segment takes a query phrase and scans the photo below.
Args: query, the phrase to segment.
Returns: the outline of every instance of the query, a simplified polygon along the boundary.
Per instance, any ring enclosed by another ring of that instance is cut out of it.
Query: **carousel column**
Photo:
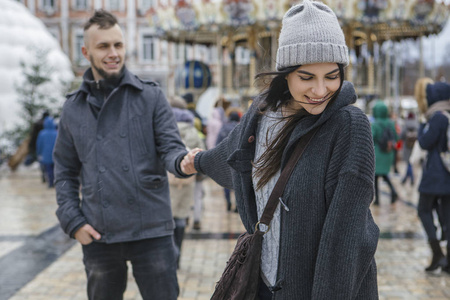
[[[419,38],[419,53],[420,57],[419,62],[419,78],[421,78],[425,77],[424,59],[423,42],[423,36],[422,36],[420,37]]]
[[[256,51],[252,49],[250,51],[250,56],[249,75],[249,80],[250,90],[251,90],[253,86],[253,82],[255,78],[256,74]]]
[[[343,30],[345,34],[346,43],[348,47],[350,52],[355,49],[354,48],[354,42],[353,29],[351,25],[346,25],[348,26],[344,26]],[[350,55],[349,63],[346,69],[345,75],[345,79],[348,81],[353,82],[353,63]]]
[[[226,80],[226,87],[227,93],[232,93],[233,89],[233,74],[235,54],[234,49],[234,44],[233,46],[228,48],[229,62],[227,69]]]
[[[369,59],[367,72],[368,80],[368,93],[370,94],[374,94],[375,91],[374,86],[374,60],[372,55],[369,55]]]
[[[385,98],[389,98],[391,95],[391,52],[390,54],[391,47],[387,48],[386,50],[385,55]],[[391,46],[392,41],[391,43],[390,39],[388,42],[387,40],[388,45]]]
[[[248,45],[250,53],[249,72],[249,94],[253,93],[254,85],[253,83],[256,75],[256,50],[258,37],[258,33],[253,27],[249,27],[248,34]]]
[[[278,41],[279,29],[276,30],[272,29],[271,32],[271,57],[274,59],[271,59],[271,70],[275,70],[276,68],[276,60],[278,45]]]
[[[372,33],[368,34],[369,38],[368,39],[368,50],[369,54],[368,61],[367,75],[368,81],[368,93],[372,95],[374,94],[374,82],[375,84],[374,75],[374,57],[373,55],[374,51],[374,47],[373,43],[374,41],[374,37]]]
[[[223,56],[222,39],[222,35],[218,32],[216,36],[217,54],[217,69],[216,67],[218,93],[219,95],[223,94],[223,62],[224,64]]]

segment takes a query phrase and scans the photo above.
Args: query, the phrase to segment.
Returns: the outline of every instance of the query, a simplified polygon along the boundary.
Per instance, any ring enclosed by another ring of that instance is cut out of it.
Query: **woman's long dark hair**
[[[289,140],[291,134],[298,122],[305,114],[305,110],[301,110],[296,113],[281,119],[281,121],[286,121],[282,128],[270,143],[266,140],[266,144],[268,144],[268,148],[253,165],[256,168],[255,175],[258,179],[256,189],[263,187],[280,169],[283,152]],[[256,76],[257,84],[262,82],[264,90],[261,95],[261,99],[264,99],[260,102],[259,109],[260,113],[263,114],[268,111],[276,111],[287,105],[290,101],[295,101],[289,91],[286,76],[299,68],[301,66],[292,66],[278,71],[261,73]],[[335,100],[339,94],[344,80],[344,65],[338,64],[340,75],[340,84],[339,88],[333,95],[327,106]],[[268,139],[268,133],[265,138]]]

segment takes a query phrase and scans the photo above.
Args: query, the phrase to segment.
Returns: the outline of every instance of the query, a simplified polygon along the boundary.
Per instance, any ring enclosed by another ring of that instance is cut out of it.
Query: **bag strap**
[[[283,193],[288,180],[292,173],[294,168],[310,141],[320,127],[316,127],[303,136],[297,144],[286,165],[282,171],[278,180],[272,192],[266,205],[262,215],[260,221],[256,224],[255,231],[259,231],[259,224],[263,224],[267,226],[267,230],[263,232],[267,232],[274,213]]]

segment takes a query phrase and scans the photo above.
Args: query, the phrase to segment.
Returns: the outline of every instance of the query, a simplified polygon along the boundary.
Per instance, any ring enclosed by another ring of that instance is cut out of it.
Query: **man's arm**
[[[78,177],[80,173],[81,165],[76,149],[74,145],[72,136],[65,122],[64,113],[59,124],[58,134],[54,149],[53,155],[55,166],[55,184],[58,207],[56,213],[62,228],[70,237],[75,238],[75,233],[82,227],[88,223],[80,208],[80,200],[79,193],[80,183]]]
[[[156,149],[161,158],[164,162],[166,169],[178,177],[187,177],[186,174],[183,174],[179,165],[181,161],[188,151],[182,141],[179,132],[176,121],[171,108],[161,91],[159,89],[153,117],[153,123],[155,138],[155,143]]]

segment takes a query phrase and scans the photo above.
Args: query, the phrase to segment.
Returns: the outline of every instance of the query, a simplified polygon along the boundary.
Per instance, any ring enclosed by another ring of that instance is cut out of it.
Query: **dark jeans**
[[[436,233],[437,228],[435,225],[433,211],[435,208],[439,217],[443,233],[450,228],[450,195],[446,195],[444,196],[428,194],[420,193],[419,201],[418,206],[418,215],[426,232],[429,241],[436,240],[438,239]],[[440,203],[437,201],[440,200]]]
[[[45,171],[48,182],[48,186],[51,187],[55,186],[54,185],[54,164],[43,164],[44,166]]]
[[[407,179],[410,178],[411,185],[414,185],[414,178],[413,169],[411,163],[408,162],[406,172],[404,178],[402,179],[402,183],[406,183]]]
[[[383,179],[388,185],[391,191],[391,203],[394,203],[396,200],[397,196],[397,192],[396,192],[394,187],[391,182],[388,175],[375,175],[375,183],[374,181],[375,187],[375,203],[378,204],[379,202],[379,198],[378,179],[380,177],[384,178]]]
[[[134,277],[144,300],[159,299],[176,300],[179,293],[179,289],[176,272],[176,261],[175,248],[172,235],[163,237],[148,239],[139,241],[109,244],[94,242],[86,246],[82,246],[84,256],[83,260],[88,280],[87,287],[88,296],[90,300],[122,300],[126,288],[127,280],[127,261],[131,262]]]

